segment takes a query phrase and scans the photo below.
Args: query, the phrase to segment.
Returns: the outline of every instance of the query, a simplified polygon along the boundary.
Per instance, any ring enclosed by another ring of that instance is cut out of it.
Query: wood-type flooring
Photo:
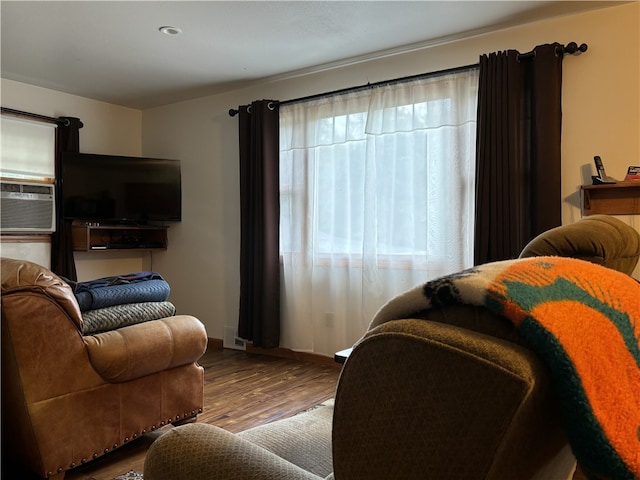
[[[279,419],[289,417],[334,397],[340,366],[330,361],[325,364],[306,362],[227,349],[208,350],[199,362],[204,368],[204,410],[198,417],[198,421],[215,425],[234,433]],[[173,427],[167,426],[142,436],[138,439],[94,461],[66,473],[65,480],[109,480],[131,470],[143,471],[144,460],[146,452],[154,440]],[[38,476],[18,470],[15,466],[4,464],[2,478],[21,480],[42,480]]]

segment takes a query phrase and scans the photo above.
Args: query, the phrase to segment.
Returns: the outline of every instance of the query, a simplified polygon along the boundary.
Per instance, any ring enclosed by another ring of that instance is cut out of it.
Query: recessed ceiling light
[[[182,33],[182,31],[180,28],[172,26],[163,26],[159,28],[159,31],[167,35],[173,36],[178,35]]]

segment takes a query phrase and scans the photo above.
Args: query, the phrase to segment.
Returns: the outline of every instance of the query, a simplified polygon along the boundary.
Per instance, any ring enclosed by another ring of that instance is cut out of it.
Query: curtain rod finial
[[[228,113],[229,115],[229,116],[233,117],[239,113],[239,110],[233,109],[229,109]]]
[[[579,47],[576,42],[570,42],[570,43],[566,45],[563,49],[565,53],[578,55],[588,50],[588,45],[584,43],[582,43]]]

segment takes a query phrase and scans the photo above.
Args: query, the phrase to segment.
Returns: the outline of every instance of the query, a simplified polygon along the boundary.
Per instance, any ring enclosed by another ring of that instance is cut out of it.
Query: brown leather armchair
[[[145,460],[145,480],[356,480],[422,479],[455,480],[563,480],[572,478],[576,463],[563,429],[560,410],[547,366],[527,346],[512,322],[480,306],[450,305],[421,312],[415,316],[372,326],[356,345],[343,368],[333,403],[302,414],[236,434],[205,424],[192,424],[173,429],[154,441]],[[592,217],[541,235],[526,248],[522,256],[541,255],[571,256],[594,261],[631,275],[640,257],[640,234],[620,220],[609,217]]]
[[[10,458],[43,477],[62,479],[68,470],[99,457],[148,432],[169,423],[178,424],[194,420],[203,407],[203,368],[196,363],[206,349],[207,335],[201,322],[192,316],[179,315],[83,336],[83,319],[74,294],[68,284],[44,267],[25,261],[2,258],[2,459]]]

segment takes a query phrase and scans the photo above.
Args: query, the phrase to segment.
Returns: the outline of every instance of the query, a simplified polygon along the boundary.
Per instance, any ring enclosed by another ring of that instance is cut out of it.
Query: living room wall
[[[264,81],[240,90],[143,111],[143,152],[147,155],[164,155],[181,159],[183,163],[184,212],[182,223],[171,228],[169,234],[169,250],[154,260],[154,265],[171,274],[172,299],[180,311],[194,314],[204,322],[210,337],[223,338],[225,331],[236,328],[239,291],[239,248],[240,240],[237,118],[228,116],[228,110],[256,99],[286,100],[373,82],[476,63],[480,54],[509,49],[525,52],[542,43],[588,43],[589,51],[578,57],[567,56],[564,61],[563,119],[563,223],[570,223],[580,219],[579,186],[590,182],[594,155],[601,155],[610,176],[623,179],[627,166],[640,163],[640,39],[638,30],[640,5],[635,3],[530,24],[357,63]],[[636,217],[621,217],[640,230],[640,220]]]

